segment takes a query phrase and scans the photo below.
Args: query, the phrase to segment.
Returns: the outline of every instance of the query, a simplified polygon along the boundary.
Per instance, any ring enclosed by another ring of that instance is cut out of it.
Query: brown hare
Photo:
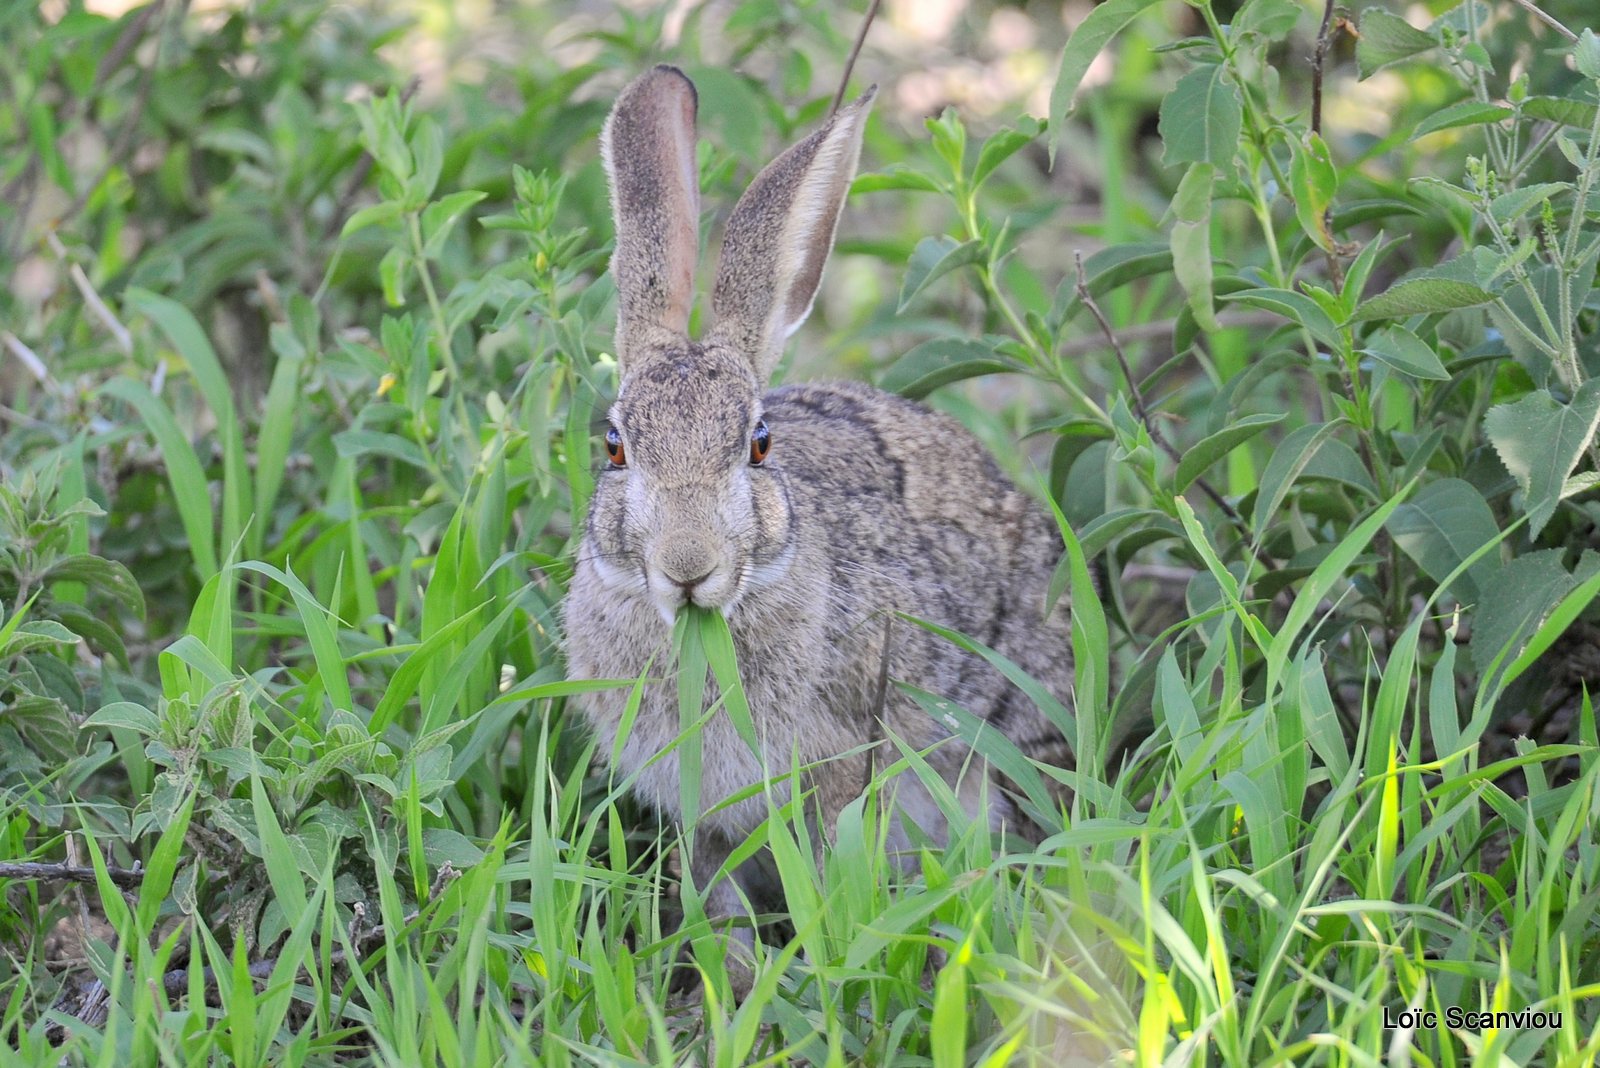
[[[769,779],[785,798],[789,769],[799,763],[822,839],[872,776],[874,744],[882,765],[898,759],[890,734],[928,753],[928,763],[956,787],[969,815],[997,826],[1022,822],[1003,789],[986,783],[984,765],[888,679],[905,681],[952,699],[1039,760],[1071,766],[1062,734],[1024,694],[984,661],[914,624],[890,618],[901,612],[957,629],[1013,660],[1060,699],[1069,695],[1072,667],[1066,599],[1045,615],[1046,591],[1062,547],[1059,533],[1041,505],[1012,485],[974,437],[953,418],[859,383],[766,387],[786,343],[810,311],[856,166],[872,90],[767,165],[739,200],[727,224],[712,300],[713,324],[698,341],[688,337],[698,248],[695,88],[682,71],[659,65],[626,87],[606,122],[601,147],[611,190],[617,239],[611,265],[619,296],[615,346],[622,379],[605,438],[609,460],[597,481],[564,615],[569,674],[580,679],[652,677],[630,729],[617,747],[628,691],[587,694],[581,705],[601,745],[645,802],[698,829],[690,870],[712,917],[741,915],[740,890],[760,903],[774,894],[760,857],[712,884],[730,854],[770,813],[763,792],[709,812],[730,796]],[[728,621],[760,746],[754,752],[720,709],[702,728],[701,812],[681,812],[678,752],[654,761],[681,733],[677,691],[669,651],[675,614],[687,604],[720,611]],[[894,782],[900,814],[934,836],[944,831],[940,810],[910,773]]]

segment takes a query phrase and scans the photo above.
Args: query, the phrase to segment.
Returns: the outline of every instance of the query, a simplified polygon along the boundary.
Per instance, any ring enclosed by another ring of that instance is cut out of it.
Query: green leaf
[[[1181,78],[1162,101],[1159,117],[1159,132],[1164,145],[1163,163],[1168,166],[1193,162],[1206,162],[1225,169],[1233,160],[1238,147],[1242,118],[1242,107],[1237,88],[1227,79],[1222,64],[1200,67]]]
[[[1507,192],[1495,197],[1488,207],[1494,219],[1504,225],[1512,223],[1530,210],[1560,193],[1572,189],[1569,183],[1540,183]]]
[[[1584,28],[1573,48],[1574,65],[1580,73],[1590,80],[1600,81],[1600,41],[1593,29]]]
[[[1359,22],[1359,35],[1356,52],[1360,79],[1364,79],[1382,68],[1438,46],[1439,42],[1433,35],[1417,29],[1403,19],[1381,8],[1372,7],[1363,10]]]
[[[155,713],[144,707],[130,702],[120,701],[105,705],[85,720],[81,727],[115,727],[128,729],[142,735],[154,737],[160,731],[160,719]]]
[[[881,172],[858,175],[851,186],[851,194],[884,190],[906,190],[937,193],[945,191],[938,181],[921,172],[899,163],[890,166]]]
[[[1326,143],[1318,134],[1310,132],[1301,140],[1290,140],[1293,147],[1290,176],[1296,214],[1303,230],[1324,250],[1332,251],[1336,243],[1327,226],[1327,213],[1338,187],[1338,173]]]
[[[1025,116],[1016,129],[1004,128],[989,137],[981,148],[971,182],[973,188],[979,187],[1000,164],[1037,138],[1045,128],[1044,122]]]
[[[1248,415],[1220,431],[1206,437],[1185,452],[1174,477],[1172,493],[1181,493],[1211,466],[1239,446],[1271,426],[1283,421],[1287,416],[1282,413]]]
[[[1579,388],[1569,405],[1558,403],[1547,390],[1536,391],[1515,402],[1494,407],[1485,416],[1485,430],[1501,460],[1523,490],[1525,511],[1529,517],[1530,536],[1536,537],[1554,513],[1566,481],[1600,425],[1600,379],[1592,379]]]
[[[1200,327],[1209,331],[1221,329],[1214,312],[1213,262],[1211,251],[1211,212],[1215,167],[1209,163],[1197,162],[1191,166],[1180,182],[1172,203],[1175,220],[1170,237],[1171,261],[1174,275],[1186,294],[1189,309]]]
[[[1339,349],[1341,342],[1339,328],[1318,303],[1306,295],[1289,290],[1270,288],[1258,288],[1239,291],[1221,296],[1221,300],[1242,303],[1277,313],[1305,327],[1318,340],[1331,349]]]
[[[1388,326],[1369,337],[1364,348],[1360,351],[1404,374],[1423,379],[1445,381],[1451,378],[1434,350],[1408,329],[1397,326]]]
[[[1295,482],[1335,431],[1343,424],[1341,419],[1320,424],[1309,424],[1293,430],[1274,451],[1260,479],[1252,525],[1258,540],[1272,520]]]
[[[1443,582],[1466,558],[1500,534],[1492,513],[1480,492],[1462,479],[1446,478],[1422,488],[1415,497],[1397,508],[1386,525],[1396,544],[1436,582]],[[1463,604],[1480,604],[1482,583],[1499,571],[1498,560],[1491,555],[1480,560],[1454,581],[1450,592]]]
[[[1436,277],[1419,277],[1397,283],[1386,291],[1360,304],[1353,317],[1354,321],[1401,318],[1412,315],[1429,314],[1482,305],[1494,300],[1493,294],[1470,282]]]
[[[217,572],[214,518],[208,481],[194,449],[175,421],[169,408],[140,381],[129,378],[116,378],[106,383],[101,391],[127,403],[137,411],[156,441],[167,469],[169,481],[196,570],[203,581]]]
[[[1541,623],[1577,583],[1562,562],[1564,554],[1559,548],[1526,553],[1512,560],[1482,584],[1482,606],[1473,616],[1472,636],[1468,647],[1479,672],[1486,672],[1497,656],[1506,651],[1505,665],[1513,662]]]
[[[1075,93],[1090,65],[1111,39],[1157,0],[1109,0],[1093,8],[1072,33],[1063,50],[1049,104],[1049,156],[1053,166],[1061,132],[1073,110]]]
[[[105,593],[121,601],[142,618],[145,610],[144,598],[136,580],[126,566],[118,562],[87,554],[76,554],[59,559],[48,568],[42,577],[46,581],[77,581]]]
[[[1465,100],[1441,109],[1419,123],[1412,132],[1411,137],[1415,139],[1438,131],[1466,126],[1481,125],[1501,121],[1515,114],[1514,110],[1506,106],[1470,100]]]
[[[446,196],[428,206],[422,213],[421,224],[424,240],[424,256],[433,257],[438,255],[455,226],[465,211],[485,198],[487,194],[477,190],[463,190]]]
[[[1273,40],[1282,38],[1296,25],[1303,11],[1302,5],[1293,0],[1249,0],[1232,20],[1231,29],[1236,34],[1255,33],[1266,39]]]
[[[396,201],[384,201],[360,209],[351,215],[342,228],[340,236],[344,238],[372,226],[397,221],[402,213],[402,205]]]
[[[426,470],[427,459],[421,448],[413,441],[395,434],[363,430],[350,430],[335,434],[333,440],[338,454],[343,457],[355,458],[367,455],[387,456]]]
[[[913,398],[920,398],[946,384],[991,373],[1022,372],[1028,369],[1017,361],[999,354],[987,343],[971,339],[939,338],[915,346],[891,365],[879,381],[879,388]]]
[[[981,261],[986,253],[982,244],[975,240],[960,242],[946,234],[922,239],[917,245],[910,258],[899,298],[897,311],[903,311],[915,296],[937,279],[957,268]]]
[[[1536,96],[1524,101],[1521,107],[1522,115],[1584,130],[1591,129],[1598,105],[1566,97]]]

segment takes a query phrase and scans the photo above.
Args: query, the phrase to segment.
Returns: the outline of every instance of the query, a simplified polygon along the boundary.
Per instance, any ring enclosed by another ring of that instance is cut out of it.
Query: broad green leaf
[[[879,382],[879,388],[913,398],[920,398],[946,384],[987,374],[1026,371],[1025,367],[1017,361],[1001,355],[985,342],[962,338],[938,338],[915,346],[887,369]]]
[[[1171,259],[1174,275],[1186,294],[1188,307],[1198,325],[1209,332],[1221,329],[1214,312],[1213,261],[1211,253],[1211,222],[1212,192],[1216,169],[1211,163],[1197,162],[1190,166],[1180,183],[1172,203],[1175,220],[1170,237]]]
[[[1386,291],[1360,304],[1353,318],[1357,321],[1403,318],[1411,315],[1436,313],[1486,304],[1495,299],[1493,294],[1470,282],[1434,277],[1422,277],[1399,282]]]
[[[1242,303],[1274,312],[1303,326],[1319,341],[1331,349],[1338,349],[1341,344],[1339,329],[1328,314],[1316,301],[1302,293],[1277,288],[1257,288],[1238,291],[1220,296],[1220,300]]]
[[[424,256],[437,257],[460,218],[468,209],[485,198],[487,194],[477,190],[464,190],[447,195],[424,209],[421,219],[421,226],[424,237]]]
[[[1237,89],[1226,76],[1224,67],[1218,64],[1200,67],[1181,78],[1161,103],[1159,117],[1159,132],[1164,146],[1163,163],[1168,166],[1205,161],[1226,172],[1237,151],[1242,120],[1242,106]]]
[[[1172,244],[1147,242],[1112,245],[1084,258],[1083,265],[1084,283],[1092,297],[1099,297],[1140,278],[1173,272]],[[1076,275],[1072,274],[1063,281],[1057,291],[1050,315],[1050,322],[1060,324],[1071,319],[1081,308]],[[1209,204],[1209,182],[1201,205],[1190,207],[1204,218]]]
[[[1562,550],[1552,549],[1526,553],[1512,560],[1482,584],[1482,605],[1473,615],[1472,635],[1469,647],[1478,672],[1485,672],[1503,651],[1507,653],[1503,666],[1515,662],[1528,640],[1577,582],[1564,566]]]
[[[1538,390],[1515,402],[1494,407],[1485,415],[1485,430],[1501,460],[1524,491],[1524,510],[1528,514],[1530,535],[1536,538],[1553,514],[1566,481],[1600,425],[1600,379],[1592,379],[1579,388],[1569,405],[1560,403],[1546,390]]]
[[[1583,76],[1591,80],[1600,80],[1600,38],[1593,29],[1584,28],[1573,48],[1574,65]]]
[[[1360,14],[1359,35],[1356,52],[1360,79],[1365,79],[1383,67],[1410,57],[1438,46],[1439,42],[1433,35],[1417,29],[1402,18],[1381,8],[1369,7]]]
[[[1044,122],[1025,116],[1016,128],[1004,128],[989,137],[981,148],[971,181],[972,187],[977,188],[1002,163],[1035,139],[1045,130]]]
[[[1252,522],[1252,528],[1257,539],[1263,534],[1295,482],[1327,440],[1344,423],[1341,419],[1320,424],[1309,424],[1293,430],[1274,451],[1261,477]]]
[[[1090,65],[1112,38],[1147,8],[1154,5],[1158,0],[1108,0],[1092,9],[1072,33],[1064,48],[1049,103],[1049,155],[1053,166],[1061,131],[1073,110],[1075,93]]]
[[[1501,121],[1514,115],[1513,109],[1502,105],[1481,102],[1474,100],[1465,100],[1441,109],[1418,124],[1412,132],[1412,139],[1443,130],[1474,125],[1481,125]]]
[[[1233,424],[1203,439],[1184,452],[1174,477],[1172,493],[1181,493],[1211,466],[1239,446],[1268,428],[1284,420],[1287,416],[1282,413],[1263,413],[1244,417]]]
[[[947,235],[923,238],[915,248],[910,258],[898,302],[898,310],[903,311],[917,294],[939,278],[955,269],[981,261],[985,254],[984,246],[976,240],[961,242]]]
[[[1317,133],[1309,132],[1300,140],[1291,140],[1292,150],[1290,177],[1296,214],[1303,230],[1324,250],[1332,251],[1336,243],[1327,226],[1327,213],[1338,187],[1338,173],[1326,143]]]
[[[386,456],[420,468],[427,468],[427,459],[421,448],[413,441],[395,434],[365,430],[349,430],[335,434],[333,440],[338,454],[343,457],[356,458],[367,455]]]
[[[397,201],[386,200],[359,209],[348,218],[341,230],[341,239],[372,226],[397,221],[402,216],[402,205]]]
[[[1536,96],[1524,101],[1521,106],[1522,113],[1526,116],[1584,130],[1591,129],[1598,105],[1567,97],[1556,97]]]
[[[1501,224],[1510,224],[1532,209],[1560,193],[1572,189],[1569,183],[1540,183],[1519,188],[1495,197],[1489,206],[1490,214]]]
[[[1447,478],[1424,487],[1414,498],[1397,508],[1386,526],[1395,543],[1438,583],[1444,581],[1464,560],[1500,533],[1490,508],[1476,488],[1461,479]],[[1480,604],[1481,584],[1499,571],[1498,561],[1491,556],[1481,559],[1453,582],[1451,591],[1462,604]]]
[[[1427,380],[1447,381],[1450,377],[1434,350],[1413,333],[1400,326],[1388,326],[1369,337],[1362,352],[1406,375]]]
[[[1275,40],[1283,37],[1295,26],[1304,10],[1301,4],[1293,0],[1249,0],[1239,11],[1232,21],[1231,29],[1235,34],[1256,33],[1269,40]]]
[[[119,562],[88,554],[74,554],[55,561],[41,576],[44,581],[75,581],[113,596],[142,618],[145,610],[144,598],[137,582],[127,567]]]
[[[944,187],[932,177],[898,163],[890,166],[881,172],[861,174],[851,184],[851,194],[884,190],[904,190],[939,193],[944,191]]]

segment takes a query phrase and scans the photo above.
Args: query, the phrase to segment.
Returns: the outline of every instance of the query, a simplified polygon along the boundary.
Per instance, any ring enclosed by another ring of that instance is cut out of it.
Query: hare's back
[[[1050,577],[1061,554],[1060,535],[1042,503],[1015,487],[976,438],[955,419],[904,398],[855,383],[793,385],[770,392],[764,400],[765,419],[772,432],[772,459],[781,463],[786,489],[808,540],[826,541],[833,597],[864,616],[889,607],[953,627],[1010,656],[1054,691],[1063,692],[1070,673],[1067,608],[1064,603],[1043,617]]]

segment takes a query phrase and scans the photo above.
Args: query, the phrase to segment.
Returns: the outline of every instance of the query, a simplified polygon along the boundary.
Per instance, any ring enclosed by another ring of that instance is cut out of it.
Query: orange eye
[[[750,464],[759,466],[768,457],[771,445],[771,435],[764,421],[758,421],[752,432],[750,443]]]
[[[605,437],[607,454],[612,466],[619,468],[626,466],[626,455],[624,445],[619,431],[613,426],[608,426]]]

